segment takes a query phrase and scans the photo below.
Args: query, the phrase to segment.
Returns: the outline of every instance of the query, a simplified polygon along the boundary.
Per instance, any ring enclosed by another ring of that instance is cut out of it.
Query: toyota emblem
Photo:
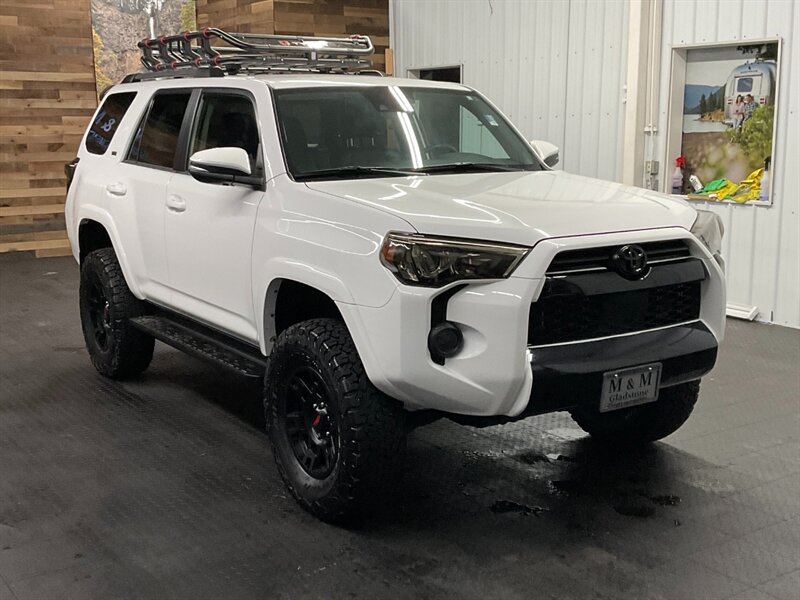
[[[644,278],[649,272],[647,256],[645,250],[639,245],[632,244],[623,246],[616,251],[612,257],[612,261],[616,271],[622,276],[630,280],[635,280]]]

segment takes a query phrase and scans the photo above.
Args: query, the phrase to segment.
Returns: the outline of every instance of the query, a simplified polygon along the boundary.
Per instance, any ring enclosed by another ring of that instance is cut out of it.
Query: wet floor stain
[[[651,505],[629,502],[624,502],[614,506],[614,510],[620,515],[641,518],[649,518],[654,516],[655,512],[655,508]]]
[[[516,455],[516,457],[519,461],[529,465],[540,463],[544,463],[549,462],[548,457],[543,454],[533,451],[528,451],[520,454]]]
[[[546,457],[548,460],[556,462],[577,462],[573,457],[561,454],[547,454]]]
[[[561,494],[574,495],[580,493],[584,487],[584,483],[576,480],[550,480],[550,486],[553,491]]]
[[[489,509],[493,512],[498,514],[507,513],[517,513],[525,516],[533,514],[533,515],[538,516],[541,512],[549,510],[547,508],[536,506],[530,506],[507,500],[496,500]]]
[[[651,502],[658,505],[665,506],[674,506],[678,505],[681,501],[681,497],[674,495],[670,495],[662,495],[648,496]]]

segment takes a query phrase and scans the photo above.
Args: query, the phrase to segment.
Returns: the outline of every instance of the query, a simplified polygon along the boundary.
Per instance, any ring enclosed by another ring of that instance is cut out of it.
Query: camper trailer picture
[[[775,62],[757,59],[753,61],[749,61],[734,68],[728,78],[725,87],[725,108],[724,123],[733,125],[734,117],[733,113],[735,101],[738,96],[752,95],[755,101],[759,106],[768,105],[775,105],[776,77],[777,66]]]

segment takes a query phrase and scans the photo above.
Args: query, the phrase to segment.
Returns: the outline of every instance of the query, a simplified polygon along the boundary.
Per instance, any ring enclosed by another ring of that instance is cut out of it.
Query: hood
[[[686,201],[648,190],[557,171],[542,171],[416,176],[410,177],[307,182],[308,188],[350,200],[388,212],[405,220],[419,233],[506,242],[532,246],[542,239],[549,238],[679,226],[690,229],[697,213]]]

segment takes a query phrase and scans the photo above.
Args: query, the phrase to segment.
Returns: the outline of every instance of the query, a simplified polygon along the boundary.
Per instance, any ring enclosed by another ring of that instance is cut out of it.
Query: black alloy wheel
[[[88,315],[95,342],[98,349],[102,352],[108,352],[110,346],[113,340],[113,332],[110,313],[110,305],[108,300],[105,295],[102,283],[96,273],[92,273],[89,279],[86,294],[86,302]]]
[[[329,412],[335,409],[331,404],[329,391],[320,373],[300,358],[287,378],[282,412],[282,418],[288,440],[299,464],[307,474],[316,479],[325,479],[334,469],[339,453],[339,442],[338,427],[335,417]]]

